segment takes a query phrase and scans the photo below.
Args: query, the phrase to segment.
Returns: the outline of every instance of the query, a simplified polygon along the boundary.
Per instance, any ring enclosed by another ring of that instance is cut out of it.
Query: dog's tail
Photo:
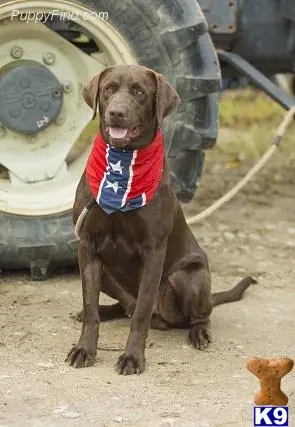
[[[252,284],[256,284],[257,282],[255,279],[249,276],[243,279],[235,286],[232,289],[225,291],[214,293],[212,295],[212,303],[213,307],[226,303],[234,302],[240,300],[243,296],[244,293],[248,287]]]

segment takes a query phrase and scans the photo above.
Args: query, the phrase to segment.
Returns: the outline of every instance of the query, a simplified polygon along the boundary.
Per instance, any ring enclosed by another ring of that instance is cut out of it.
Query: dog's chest
[[[140,268],[141,262],[150,252],[152,242],[149,230],[149,226],[136,212],[116,213],[108,215],[101,211],[97,222],[98,226],[95,233],[95,249],[97,254],[105,265],[111,270],[128,271]]]

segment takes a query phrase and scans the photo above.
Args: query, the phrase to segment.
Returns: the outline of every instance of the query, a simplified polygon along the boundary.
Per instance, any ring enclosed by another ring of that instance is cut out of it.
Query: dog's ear
[[[156,82],[156,117],[158,126],[161,127],[164,118],[177,106],[180,101],[180,98],[176,91],[167,81],[163,75],[155,72],[153,72]]]
[[[108,71],[109,71],[114,67],[107,67],[100,73],[94,76],[87,85],[83,87],[82,94],[83,97],[88,106],[92,108],[93,112],[92,121],[96,116],[97,112],[97,108],[99,99],[99,95],[100,85],[102,79]]]

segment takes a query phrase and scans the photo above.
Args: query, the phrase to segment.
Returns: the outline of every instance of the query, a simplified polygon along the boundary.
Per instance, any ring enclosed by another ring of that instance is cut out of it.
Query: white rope
[[[80,235],[79,235],[81,227],[84,221],[85,217],[86,217],[89,210],[87,207],[84,207],[82,211],[77,220],[75,227],[75,234],[77,238],[78,241],[80,241]]]
[[[210,206],[203,211],[187,219],[187,224],[191,225],[200,222],[214,213],[218,209],[220,209],[223,205],[229,201],[251,180],[265,165],[270,159],[279,146],[281,139],[294,118],[295,112],[295,105],[290,109],[288,110],[280,124],[275,134],[274,140],[271,146],[265,153],[261,158],[250,170],[245,177],[240,180],[232,189],[219,199]]]

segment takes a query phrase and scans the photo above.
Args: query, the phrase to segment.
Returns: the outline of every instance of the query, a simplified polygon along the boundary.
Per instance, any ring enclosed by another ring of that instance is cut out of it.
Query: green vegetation
[[[268,149],[272,141],[273,136],[284,115],[285,111],[263,93],[249,88],[241,90],[229,91],[222,95],[220,107],[220,127],[218,141],[214,148],[206,152],[205,168],[200,188],[197,194],[198,200],[208,205],[221,196],[239,181]],[[295,122],[288,129],[282,141],[281,146],[268,163],[262,170],[242,191],[249,198],[255,197],[261,202],[262,198],[269,198],[275,192],[286,192],[287,185],[290,193],[294,194],[295,168]]]
[[[252,89],[243,89],[245,90],[229,91],[223,95],[220,108],[220,118],[223,126],[237,126],[241,129],[245,129],[249,126],[256,124],[265,124],[268,122],[279,122],[283,111],[281,107],[274,102],[262,92],[256,91]]]
[[[249,88],[243,90],[231,91],[224,94],[221,100],[220,111],[220,133],[217,148],[218,151],[230,157],[234,157],[234,161],[250,159],[258,157],[267,149],[275,132],[283,117],[284,111],[281,107],[263,93]],[[287,156],[285,162],[294,161],[295,155],[294,135],[295,125],[294,123],[286,133],[282,143],[281,155]]]

